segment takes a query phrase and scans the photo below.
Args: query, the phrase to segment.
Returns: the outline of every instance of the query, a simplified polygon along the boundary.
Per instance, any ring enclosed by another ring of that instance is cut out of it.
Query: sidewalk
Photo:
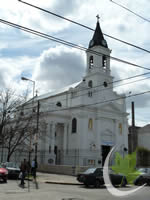
[[[46,183],[57,184],[73,185],[80,185],[82,184],[77,181],[75,176],[63,175],[59,174],[55,174],[45,173],[37,172],[37,181],[40,182]]]

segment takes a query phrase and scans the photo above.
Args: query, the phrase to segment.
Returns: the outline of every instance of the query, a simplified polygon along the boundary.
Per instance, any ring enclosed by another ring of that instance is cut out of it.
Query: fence
[[[150,167],[150,152],[146,151],[148,152],[144,151],[141,151],[137,152],[137,167]]]
[[[49,151],[39,150],[37,152],[37,159],[39,166],[44,166],[45,164],[45,167],[54,165],[69,166],[73,166],[73,168],[76,168],[80,166],[95,167],[101,167],[102,165],[102,158],[103,154],[101,154],[100,150],[96,150],[90,149],[86,150],[86,149],[74,149],[70,150],[58,150],[53,152]],[[13,154],[10,159],[10,161],[20,164],[25,157],[28,162],[30,157],[30,161],[34,159],[35,157],[35,152],[33,151],[29,153],[29,151],[20,149],[13,153]],[[1,162],[6,162],[7,160],[7,150],[5,149],[4,148],[2,153],[2,149],[0,149],[0,156]],[[110,164],[111,166],[114,162],[115,155],[113,155],[111,161],[110,159]],[[105,157],[107,156],[106,154]]]

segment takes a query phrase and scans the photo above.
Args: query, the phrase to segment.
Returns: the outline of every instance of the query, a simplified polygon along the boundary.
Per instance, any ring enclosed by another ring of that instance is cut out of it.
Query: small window
[[[95,165],[95,160],[91,159],[88,160],[88,165]]]
[[[62,107],[62,106],[61,102],[57,102],[56,105],[56,106],[61,107]]]
[[[103,84],[105,88],[106,87],[108,86],[108,85],[106,81],[105,80]]]
[[[91,79],[88,83],[88,87],[92,88],[93,87],[93,83]]]
[[[36,108],[34,108],[31,110],[35,113],[36,112]]]
[[[24,112],[22,110],[20,113],[21,116],[24,116]]]
[[[49,153],[51,153],[51,146],[49,146]]]
[[[89,67],[90,69],[93,68],[93,56],[90,56],[89,63]]]
[[[88,124],[88,127],[91,131],[93,128],[93,121],[90,117]]]
[[[106,68],[107,64],[107,57],[104,55],[102,58],[102,63],[104,70]]]
[[[119,133],[122,134],[122,124],[120,122],[118,126],[119,130]]]
[[[77,129],[77,122],[76,118],[73,118],[72,121],[72,133],[76,133]]]
[[[88,97],[92,97],[92,91],[89,91],[88,93]]]

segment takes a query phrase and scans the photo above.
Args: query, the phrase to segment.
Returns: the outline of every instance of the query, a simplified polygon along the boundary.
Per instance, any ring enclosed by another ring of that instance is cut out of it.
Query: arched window
[[[93,83],[91,79],[88,83],[88,87],[92,88],[93,87]]]
[[[77,120],[78,119],[74,118],[72,120],[72,133],[76,133],[77,131]]]
[[[104,69],[106,69],[107,63],[107,57],[104,55],[103,54],[102,61],[102,65]]]
[[[93,128],[93,121],[90,117],[88,124],[88,127],[91,131]]]
[[[93,68],[93,56],[90,56],[89,63],[89,67],[90,69]]]

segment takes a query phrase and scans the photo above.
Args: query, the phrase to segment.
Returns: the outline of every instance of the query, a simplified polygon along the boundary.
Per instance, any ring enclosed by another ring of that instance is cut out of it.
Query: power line
[[[123,81],[129,80],[135,78],[146,75],[150,74],[150,72],[145,73],[141,74],[140,74],[133,76],[122,79],[119,79],[115,81],[109,82],[106,84],[109,85]],[[93,89],[101,86],[104,86],[104,83],[93,87],[92,86]],[[91,89],[89,88],[83,88],[79,91],[87,90]],[[141,80],[144,80],[148,78],[150,77],[148,77],[143,79],[138,80],[134,81],[137,82]],[[113,86],[115,87],[119,86],[117,85],[118,86]],[[104,88],[107,89],[109,88]],[[127,82],[126,84],[128,84]],[[123,85],[125,85],[124,83]]]
[[[140,68],[147,70],[150,70],[150,68],[145,67],[129,62],[125,60],[120,59],[115,57],[109,56],[105,54],[100,53],[89,49],[78,45],[61,39],[57,38],[41,32],[25,27],[8,21],[1,19],[0,18],[0,23],[2,23],[10,26],[30,33],[41,37],[44,38],[54,41],[58,43],[60,43],[64,45],[69,46],[73,48],[75,48],[86,52],[86,51],[90,52],[99,56],[104,55],[108,58],[109,58],[118,62],[119,62],[129,65]]]
[[[128,80],[134,78],[135,78],[146,75],[150,74],[150,72],[145,73],[141,74],[140,74],[133,76],[122,79],[117,80],[110,83],[109,84],[118,82]]]
[[[150,20],[149,20],[138,14],[134,12],[130,9],[112,0],[110,0],[111,2],[126,10],[138,17],[150,23]]]
[[[146,77],[146,78],[138,80],[137,80],[130,82],[122,84],[115,86],[112,88],[103,88],[99,90],[94,91],[96,90],[91,90],[94,88],[85,88],[88,90],[92,92],[92,94],[93,94],[103,91],[108,90],[119,87],[125,85],[131,84],[137,82],[145,80],[150,78],[150,77]],[[74,98],[76,98],[87,95],[89,93],[82,93],[84,94],[75,95]],[[65,101],[67,100],[67,98],[65,98],[60,100],[62,101],[60,102]],[[44,103],[50,106],[52,106],[52,104]],[[82,91],[80,90],[81,91],[76,91],[78,92]]]
[[[84,105],[75,106],[63,108],[61,109],[48,111],[48,113],[60,111],[66,110],[70,110],[75,109],[82,108],[95,105],[107,103],[111,103],[111,102],[123,99],[125,99],[133,97],[142,95],[150,93],[150,90],[143,92],[134,94],[132,95],[124,96],[108,100],[98,102]]]
[[[110,89],[112,88],[105,88],[95,91],[95,90],[93,91],[94,88],[101,86],[103,86],[103,83],[102,85],[96,86],[92,88],[83,88],[76,92],[81,92],[83,90],[87,90],[91,91],[91,89],[93,94],[98,92]],[[139,80],[137,80],[130,82],[118,85],[113,87],[112,89],[118,87],[125,85],[131,84],[137,82],[145,80],[150,78],[150,77],[147,77]],[[117,82],[121,81],[124,80],[122,81],[137,77],[147,74],[148,74],[150,73],[146,73],[144,74],[138,75],[124,79],[115,81]],[[83,93],[85,94],[77,95],[76,94],[75,98],[83,96],[89,94],[87,93]],[[31,106],[33,107],[24,108],[25,110],[29,110],[33,108],[36,108],[36,106]],[[55,105],[51,103],[50,104],[46,103],[45,103],[44,104],[51,106]],[[61,99],[61,102],[64,101],[68,100],[65,98],[66,99]],[[41,101],[40,99],[39,101]],[[28,105],[28,102],[27,103]]]
[[[100,104],[108,103],[119,100],[124,99],[130,98],[133,97],[142,95],[150,93],[150,90],[143,92],[134,94],[130,95],[132,94],[126,96],[122,96],[117,98],[106,100],[94,103],[83,105],[69,107],[61,108],[49,111],[48,111],[49,113],[54,112],[66,110],[75,109],[82,108],[95,105]],[[28,108],[24,108],[27,110],[27,109],[31,109],[32,107]],[[46,104],[51,106],[53,104],[47,104],[46,102]],[[41,102],[39,99],[40,103],[41,103]]]
[[[57,14],[47,10],[34,5],[23,1],[21,0],[17,0],[20,2],[35,8],[47,13],[48,13],[55,16],[70,22],[83,27],[93,31],[95,31],[95,30],[87,26],[77,22],[70,19]],[[141,47],[138,46],[125,41],[114,37],[107,34],[103,33],[105,36],[120,42],[133,47],[139,49],[148,53],[150,53],[150,51]]]
[[[46,34],[40,33],[42,32],[35,31],[31,29],[29,29],[27,28],[13,23],[0,19],[0,22],[6,24],[15,28],[17,28],[30,33],[37,35],[41,37],[45,37],[44,38],[46,37],[48,39],[50,39],[50,38],[48,38],[52,36],[50,36]],[[57,40],[55,41],[60,43],[60,41]],[[51,38],[51,39],[52,41],[54,39]],[[65,43],[67,46],[68,44],[67,42],[67,44]],[[150,70],[150,69],[146,68],[146,69]],[[134,77],[140,76],[138,75]],[[65,40],[64,42],[66,42]],[[145,74],[147,74],[146,72]],[[44,35],[41,35],[42,34]]]

